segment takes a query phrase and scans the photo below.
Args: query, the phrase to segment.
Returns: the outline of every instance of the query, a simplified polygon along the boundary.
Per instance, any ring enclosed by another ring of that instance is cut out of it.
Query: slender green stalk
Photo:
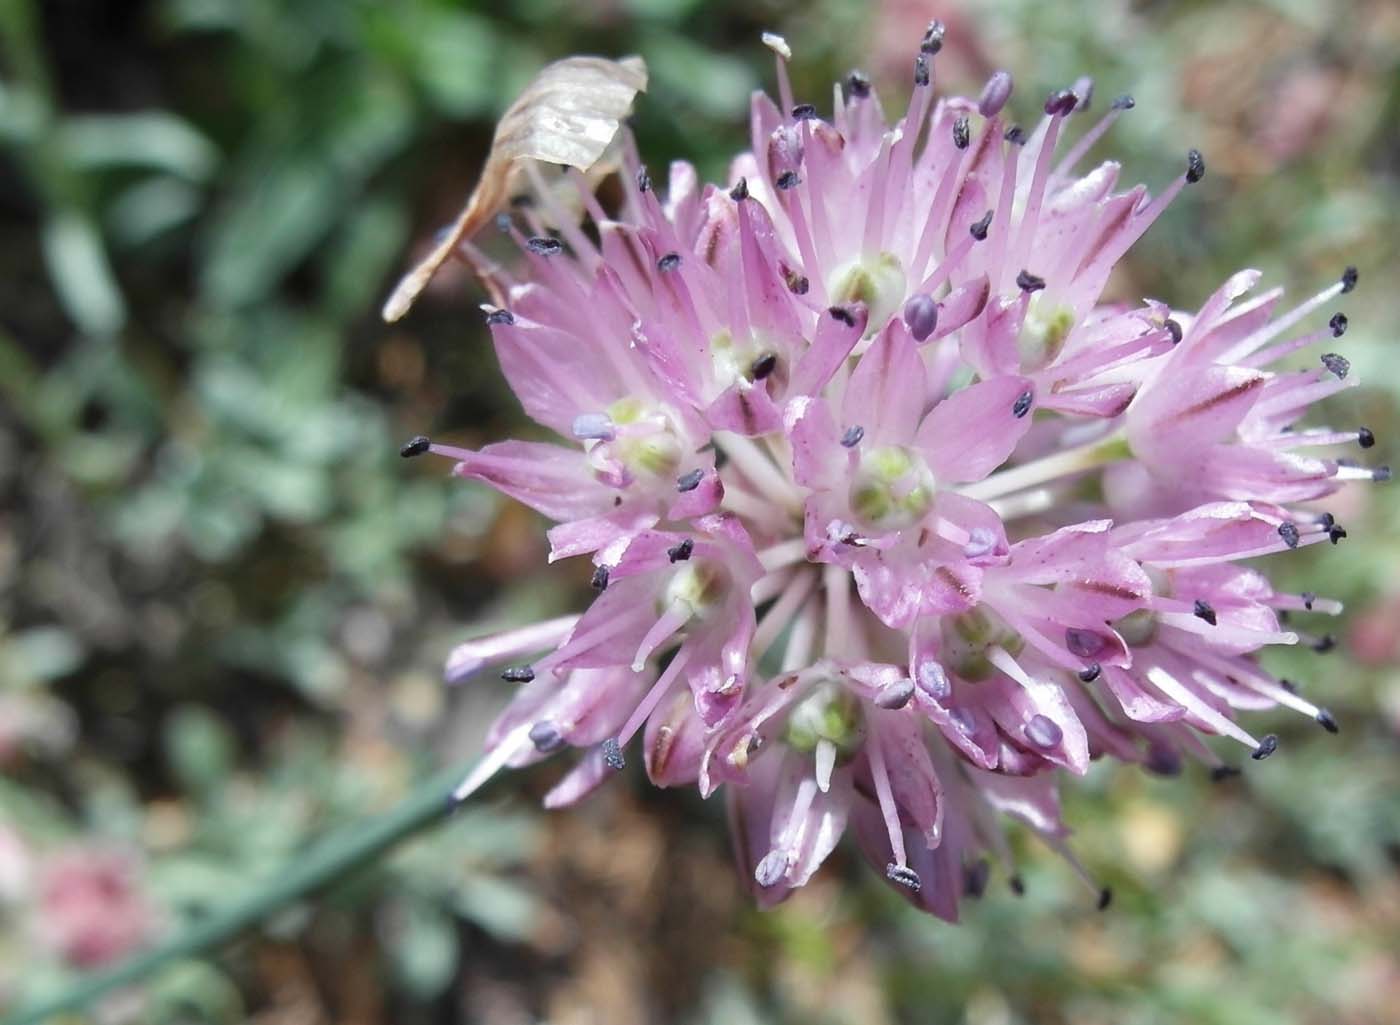
[[[3,1020],[0,1025],[38,1025],[55,1017],[77,1013],[113,990],[138,983],[172,962],[210,952],[236,938],[285,907],[328,886],[380,856],[405,839],[447,819],[454,806],[450,794],[468,769],[459,769],[426,781],[396,806],[374,820],[347,825],[319,842],[273,877],[223,909],[194,922],[163,945],[135,957],[107,971],[80,978],[65,991],[22,1008]]]

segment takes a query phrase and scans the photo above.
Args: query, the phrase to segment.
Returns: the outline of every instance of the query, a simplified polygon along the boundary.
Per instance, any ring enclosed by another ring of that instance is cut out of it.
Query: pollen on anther
[[[970,122],[966,116],[960,116],[954,120],[952,131],[954,146],[960,150],[966,150],[970,144]]]
[[[1291,522],[1284,522],[1279,525],[1277,529],[1279,534],[1287,546],[1294,549],[1298,547],[1300,540],[1299,532],[1295,524]]]
[[[920,892],[922,881],[918,874],[908,867],[891,863],[887,865],[886,872],[887,879],[916,893]]]
[[[1332,333],[1333,337],[1340,337],[1346,332],[1348,325],[1348,319],[1345,314],[1338,312],[1331,317],[1329,321],[1329,327]]]
[[[1024,291],[1030,293],[1042,290],[1046,287],[1046,283],[1044,279],[1025,270],[1023,270],[1018,273],[1016,280],[1017,287]]]
[[[937,54],[942,48],[946,32],[946,27],[942,21],[935,19],[928,24],[920,45],[921,51],[926,54]]]
[[[1336,353],[1326,353],[1321,356],[1321,362],[1326,369],[1340,380],[1345,379],[1350,371],[1350,362],[1344,357]]]
[[[1187,160],[1187,168],[1185,176],[1187,183],[1194,184],[1202,180],[1205,175],[1206,167],[1203,157],[1199,150],[1193,148],[1188,151]]]
[[[619,744],[615,738],[608,738],[602,742],[602,756],[606,766],[615,771],[622,771],[625,767],[626,763]]]
[[[916,86],[921,87],[927,87],[931,80],[928,55],[921,53],[915,56],[915,62],[914,81]]]

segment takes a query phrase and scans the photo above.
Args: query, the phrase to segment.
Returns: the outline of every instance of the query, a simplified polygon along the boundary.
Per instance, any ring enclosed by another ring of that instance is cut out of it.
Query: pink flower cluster
[[[494,665],[521,688],[489,732],[486,755],[458,792],[464,798],[504,766],[523,767],[569,747],[582,755],[545,800],[552,808],[576,802],[624,765],[635,740],[652,782],[726,794],[738,863],[765,907],[806,882],[849,827],[869,861],[916,906],[954,920],[961,895],[981,893],[993,861],[1013,873],[998,813],[1016,817],[1067,855],[1056,780],[1106,754],[1169,775],[1193,758],[1220,775],[1234,770],[1201,737],[1224,735],[1261,760],[1278,744],[1241,726],[1236,713],[1285,705],[1336,731],[1333,718],[1259,665],[1267,645],[1330,642],[1285,625],[1286,613],[1337,614],[1336,601],[1278,591],[1244,560],[1344,538],[1332,517],[1298,507],[1352,480],[1389,476],[1327,453],[1374,440],[1368,430],[1295,427],[1311,405],[1355,384],[1344,357],[1328,352],[1311,369],[1285,369],[1280,360],[1345,332],[1342,313],[1317,330],[1300,327],[1356,284],[1355,270],[1298,307],[1280,313],[1279,289],[1253,295],[1257,272],[1237,273],[1193,315],[1149,299],[1133,306],[1100,300],[1114,266],[1184,188],[1206,173],[1198,152],[1155,198],[1142,185],[1120,190],[1114,161],[1078,171],[1091,147],[1134,103],[1123,96],[1060,157],[1061,137],[1091,104],[1088,79],[1050,96],[1030,129],[1010,120],[1011,75],[996,73],[978,99],[934,98],[930,80],[943,29],[935,22],[920,46],[908,114],[891,125],[867,79],[855,72],[837,87],[831,119],[795,99],[779,59],[780,105],[758,94],[751,108],[752,150],[734,159],[727,186],[702,185],[690,164],[673,164],[664,198],[630,149],[621,210],[610,216],[579,181],[592,231],[577,226],[548,189],[501,225],[522,251],[521,276],[486,272],[503,305],[485,308],[501,369],[527,412],[562,442],[505,441],[474,451],[414,438],[402,453],[447,456],[457,476],[483,481],[553,519],[551,559],[591,557],[596,597],[586,612],[463,643],[447,665],[454,682]]]

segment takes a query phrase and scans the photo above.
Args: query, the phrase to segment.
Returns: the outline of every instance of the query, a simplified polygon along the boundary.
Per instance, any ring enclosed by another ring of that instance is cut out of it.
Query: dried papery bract
[[[588,171],[607,151],[638,92],[646,91],[647,71],[642,58],[634,56],[617,61],[595,57],[571,57],[545,66],[500,120],[481,177],[453,226],[430,254],[401,279],[381,311],[385,322],[395,322],[405,314],[460,243],[485,225],[508,200],[513,174],[523,161],[532,159]]]

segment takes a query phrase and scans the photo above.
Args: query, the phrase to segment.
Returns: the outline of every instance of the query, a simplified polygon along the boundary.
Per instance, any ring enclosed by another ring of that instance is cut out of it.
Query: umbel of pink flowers
[[[733,160],[727,185],[701,185],[689,163],[672,164],[664,198],[628,140],[623,202],[611,217],[577,178],[597,238],[578,228],[548,190],[501,225],[521,250],[519,276],[486,272],[503,305],[485,307],[501,369],[527,413],[561,440],[495,442],[476,452],[414,437],[401,453],[447,456],[457,476],[483,481],[551,518],[551,559],[591,558],[596,596],[587,611],[470,641],[452,653],[446,672],[456,682],[494,665],[520,689],[488,733],[485,756],[457,793],[464,799],[496,773],[572,748],[580,757],[544,800],[552,808],[580,800],[639,753],[652,782],[726,795],[738,865],[764,907],[805,883],[849,828],[866,857],[911,903],[951,920],[999,862],[1019,887],[998,819],[1013,816],[1068,856],[1056,788],[1061,769],[1077,775],[1106,754],[1169,775],[1194,758],[1219,777],[1235,771],[1201,736],[1224,736],[1264,760],[1278,744],[1241,726],[1236,713],[1286,705],[1336,732],[1334,718],[1259,665],[1267,645],[1330,646],[1330,637],[1284,626],[1285,613],[1336,615],[1337,601],[1278,591],[1244,560],[1345,538],[1333,517],[1300,507],[1353,480],[1389,477],[1329,453],[1375,440],[1365,427],[1297,427],[1310,406],[1355,384],[1345,358],[1329,351],[1310,369],[1283,369],[1279,360],[1343,335],[1347,319],[1329,305],[1356,285],[1356,271],[1285,313],[1277,289],[1251,296],[1258,272],[1236,273],[1192,315],[1158,302],[1102,303],[1115,264],[1206,165],[1195,149],[1156,198],[1140,185],[1119,191],[1116,162],[1080,170],[1087,151],[1134,102],[1123,96],[1060,157],[1060,138],[1091,104],[1088,79],[1050,96],[1030,129],[1010,121],[1011,75],[995,73],[978,99],[934,98],[930,79],[943,32],[935,22],[920,47],[908,115],[890,125],[867,78],[853,72],[837,89],[831,118],[793,98],[778,40],[779,105],[760,93],[751,104],[752,149]]]

